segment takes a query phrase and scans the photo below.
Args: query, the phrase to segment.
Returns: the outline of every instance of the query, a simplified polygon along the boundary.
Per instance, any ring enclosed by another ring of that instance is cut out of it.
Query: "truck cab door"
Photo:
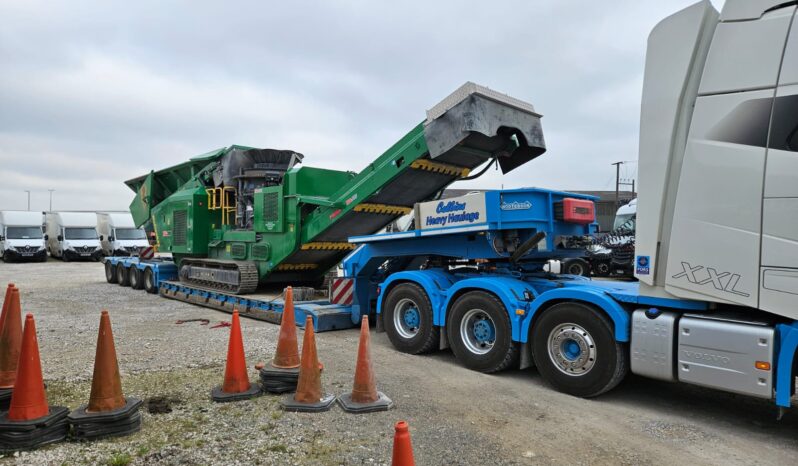
[[[789,37],[786,44],[773,107],[773,115],[770,127],[765,171],[762,216],[762,250],[760,274],[760,308],[798,319],[798,310],[794,304],[798,299],[798,32],[794,18]]]
[[[702,75],[688,136],[680,175],[667,262],[666,290],[677,296],[738,304],[754,307],[758,305],[763,193],[770,119],[785,45],[796,5],[771,10],[743,19],[728,16],[739,2],[727,2],[713,37]]]

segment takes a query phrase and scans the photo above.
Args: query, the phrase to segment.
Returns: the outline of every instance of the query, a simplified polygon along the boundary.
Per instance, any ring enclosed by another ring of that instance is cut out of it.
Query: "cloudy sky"
[[[505,177],[493,171],[476,181],[480,187],[536,186],[563,189],[614,189],[614,161],[636,160],[640,92],[647,34],[660,19],[690,4],[691,0],[567,1],[558,0],[476,2],[462,1],[378,2],[359,1],[283,2],[137,1],[133,2],[0,0],[0,203],[0,209],[25,209],[30,189],[32,210],[48,209],[48,189],[55,189],[53,209],[126,209],[133,195],[122,181],[184,161],[194,155],[233,144],[294,150],[305,154],[306,165],[358,172],[425,117],[424,112],[468,79],[530,102],[541,112],[548,153]],[[624,176],[634,177],[636,165],[631,162],[624,167]]]

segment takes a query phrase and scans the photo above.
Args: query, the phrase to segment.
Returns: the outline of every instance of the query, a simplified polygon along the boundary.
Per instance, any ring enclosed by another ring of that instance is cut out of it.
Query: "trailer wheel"
[[[564,261],[562,267],[562,273],[564,274],[586,276],[590,276],[590,268],[588,263],[584,259],[578,258],[574,258]]]
[[[141,270],[134,266],[131,266],[130,270],[128,273],[130,285],[132,289],[139,290],[143,289],[144,285],[143,280],[143,275]]]
[[[113,283],[117,283],[117,278],[116,271],[114,267],[110,261],[106,261],[105,264],[105,274],[107,282],[113,284]]]
[[[600,277],[605,277],[609,276],[611,272],[610,269],[610,261],[606,260],[597,261],[592,268],[593,274]]]
[[[130,286],[129,272],[127,268],[120,262],[116,267],[117,283],[121,286]]]
[[[154,275],[153,271],[151,267],[147,267],[144,271],[143,276],[143,285],[144,289],[147,293],[154,294],[158,291],[157,290],[155,283]]]
[[[382,312],[384,328],[393,346],[400,351],[411,354],[419,354],[429,352],[434,349],[440,338],[440,328],[433,326],[433,318],[432,307],[427,295],[421,287],[412,283],[402,283],[391,289],[384,301]]]
[[[548,309],[535,324],[532,333],[532,342],[534,358],[539,371],[544,379],[558,391],[581,397],[594,397],[612,389],[622,380],[628,371],[629,363],[625,345],[615,341],[612,324],[607,317],[591,307],[580,303],[567,302],[557,304]]]
[[[447,325],[448,340],[455,355],[469,369],[487,373],[496,372],[507,368],[518,362],[520,344],[512,341],[510,320],[505,307],[494,295],[480,291],[471,291],[459,297],[451,309]]]

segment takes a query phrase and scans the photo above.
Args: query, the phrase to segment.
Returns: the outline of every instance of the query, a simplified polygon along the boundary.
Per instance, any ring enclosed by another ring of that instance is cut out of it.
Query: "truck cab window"
[[[64,237],[68,240],[88,240],[97,239],[98,237],[96,230],[93,228],[65,228],[65,232]]]
[[[40,239],[43,237],[41,227],[8,227],[7,230],[6,237],[10,239]]]
[[[141,229],[125,228],[115,228],[115,238],[118,240],[142,240],[146,239],[145,231]]]

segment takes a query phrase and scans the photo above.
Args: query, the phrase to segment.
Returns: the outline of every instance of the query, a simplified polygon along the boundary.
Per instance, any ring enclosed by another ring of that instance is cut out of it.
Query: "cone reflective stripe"
[[[222,385],[214,388],[211,393],[212,399],[219,402],[243,400],[251,398],[260,393],[260,386],[256,384],[251,384],[248,376],[241,330],[239,313],[235,309],[231,322],[226,365],[225,370],[224,381]]]
[[[122,392],[121,379],[109,315],[107,311],[102,311],[97,343],[94,368],[91,391],[87,412],[101,412],[114,410],[124,407],[126,402]]]
[[[331,394],[322,394],[321,371],[318,359],[312,316],[307,316],[306,320],[298,382],[295,394],[286,396],[281,403],[284,410],[316,412],[329,410],[330,406],[335,402],[335,396]]]
[[[13,388],[17,377],[17,370],[23,338],[22,333],[21,310],[20,305],[19,290],[15,287],[10,290],[11,294],[5,314],[2,331],[0,331],[0,388]]]
[[[11,296],[11,292],[15,287],[14,283],[9,283],[5,294],[2,308],[2,312],[0,314],[0,333],[2,333],[2,329]]]
[[[12,421],[25,421],[43,417],[49,415],[49,409],[44,388],[39,351],[37,342],[35,322],[32,314],[27,314],[24,328],[15,389],[12,395],[7,418]]]
[[[375,377],[370,352],[370,337],[367,316],[363,316],[361,323],[361,329],[353,388],[351,394],[352,401],[359,403],[370,403],[378,400]]]
[[[368,316],[363,316],[361,320],[361,328],[353,387],[351,393],[343,394],[337,398],[341,408],[350,413],[366,413],[389,410],[394,405],[391,399],[381,392],[377,391],[374,371],[370,351],[370,338]]]
[[[285,291],[285,299],[276,351],[272,363],[273,367],[286,369],[299,367],[300,363],[300,359],[298,351],[298,346],[293,301],[293,292],[291,287],[287,287]]]
[[[395,430],[392,460],[392,466],[415,466],[415,465],[408,425],[406,421],[400,421],[395,424]]]
[[[239,393],[247,391],[250,387],[250,382],[248,377],[240,325],[240,320],[238,311],[234,311],[232,319],[224,381],[222,386],[222,390],[227,393]]]

